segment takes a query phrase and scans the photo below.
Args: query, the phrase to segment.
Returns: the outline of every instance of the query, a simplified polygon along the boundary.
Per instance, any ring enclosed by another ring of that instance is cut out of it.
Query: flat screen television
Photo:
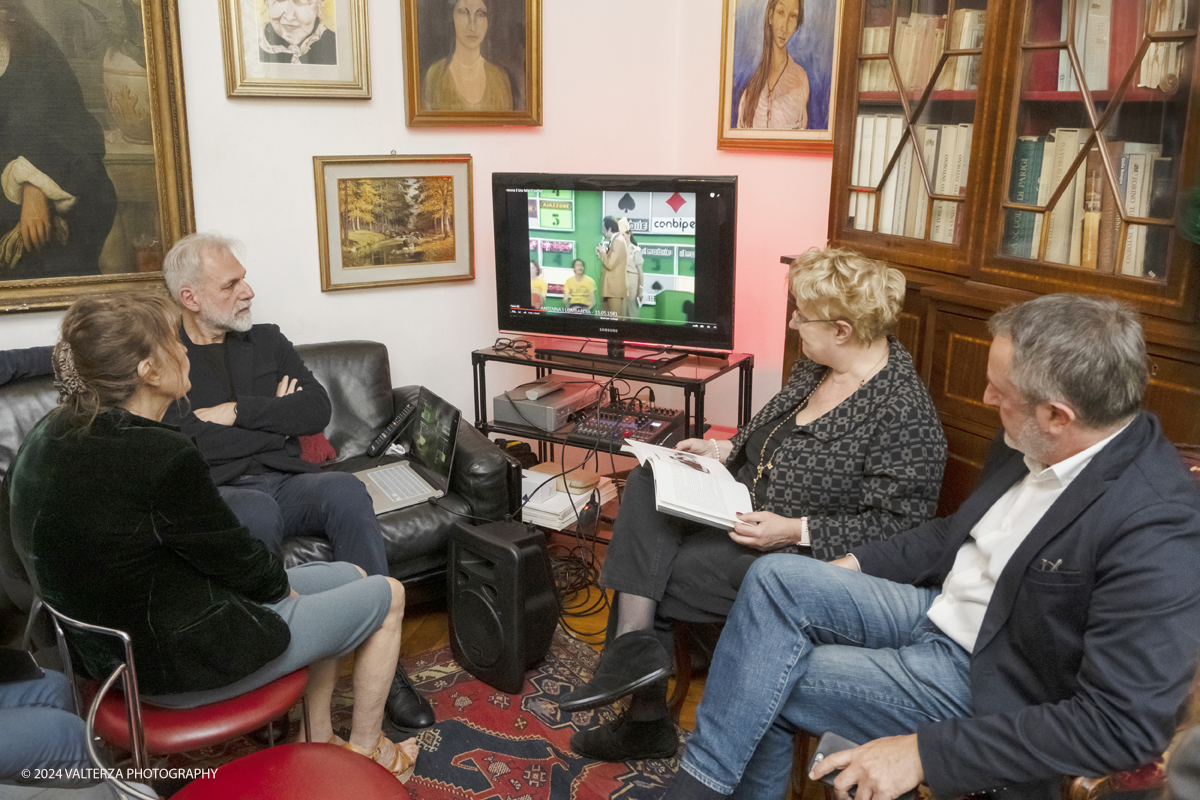
[[[608,339],[610,354],[620,357],[622,343],[733,350],[737,180],[734,176],[647,176],[515,173],[494,173],[492,182],[499,330],[509,332]],[[606,219],[624,220],[641,254],[642,288],[620,299],[604,297],[607,278],[609,291],[637,279],[616,275],[619,267],[610,263],[607,277],[600,249],[612,260],[620,250],[604,232]]]

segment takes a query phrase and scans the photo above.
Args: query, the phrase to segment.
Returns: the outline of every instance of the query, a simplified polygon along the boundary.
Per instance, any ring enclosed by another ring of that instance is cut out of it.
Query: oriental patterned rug
[[[448,649],[404,661],[410,677],[433,706],[439,723],[417,735],[420,749],[415,775],[405,786],[415,800],[658,800],[678,768],[678,758],[617,763],[600,762],[572,753],[568,743],[574,731],[616,718],[614,707],[562,716],[551,699],[587,680],[597,661],[596,652],[557,629],[545,661],[528,671],[521,695],[508,695],[470,676],[453,658]],[[169,756],[165,767],[215,767],[263,747],[249,736],[228,743],[193,753]],[[354,698],[349,676],[339,678],[334,697],[333,727],[344,737],[348,735]],[[300,736],[299,709],[292,712],[288,739]],[[154,787],[168,795],[179,788],[164,784]],[[395,730],[388,735],[398,741],[406,736]],[[680,730],[681,752],[686,733]]]

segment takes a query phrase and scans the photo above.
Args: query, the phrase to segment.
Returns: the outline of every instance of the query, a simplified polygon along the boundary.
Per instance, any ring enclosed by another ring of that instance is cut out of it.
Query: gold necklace
[[[782,448],[782,442],[775,448],[769,460],[766,457],[766,449],[775,434],[789,419],[793,419],[808,403],[811,397],[824,382],[832,370],[827,370],[820,380],[799,403],[787,414],[781,420],[769,434],[764,441],[752,488],[752,498],[756,498],[757,485],[762,478],[764,473],[772,469],[774,458]]]

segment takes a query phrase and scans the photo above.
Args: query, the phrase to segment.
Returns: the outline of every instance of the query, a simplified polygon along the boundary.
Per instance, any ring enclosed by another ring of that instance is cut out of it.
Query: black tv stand
[[[626,351],[625,343],[618,340],[608,340],[606,353],[559,349],[538,348],[535,353],[537,358],[544,360],[555,360],[568,359],[580,363],[596,363],[656,371],[668,369],[679,362],[687,358],[688,353],[673,353],[650,348],[639,348]],[[641,355],[635,354],[641,350]]]

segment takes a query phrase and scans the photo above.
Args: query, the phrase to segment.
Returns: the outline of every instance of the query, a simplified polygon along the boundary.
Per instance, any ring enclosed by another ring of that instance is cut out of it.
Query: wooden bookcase
[[[1130,303],[1142,313],[1154,369],[1147,401],[1176,443],[1200,443],[1200,251],[1176,231],[1197,213],[1178,213],[1196,188],[1200,159],[1200,122],[1196,118],[1198,0],[845,0],[829,229],[830,243],[888,261],[910,279],[902,331],[940,411],[951,444],[944,508],[970,490],[990,440],[1001,427],[996,411],[982,404],[989,337],[985,320],[998,309],[1039,294],[1067,291],[1106,294]]]

